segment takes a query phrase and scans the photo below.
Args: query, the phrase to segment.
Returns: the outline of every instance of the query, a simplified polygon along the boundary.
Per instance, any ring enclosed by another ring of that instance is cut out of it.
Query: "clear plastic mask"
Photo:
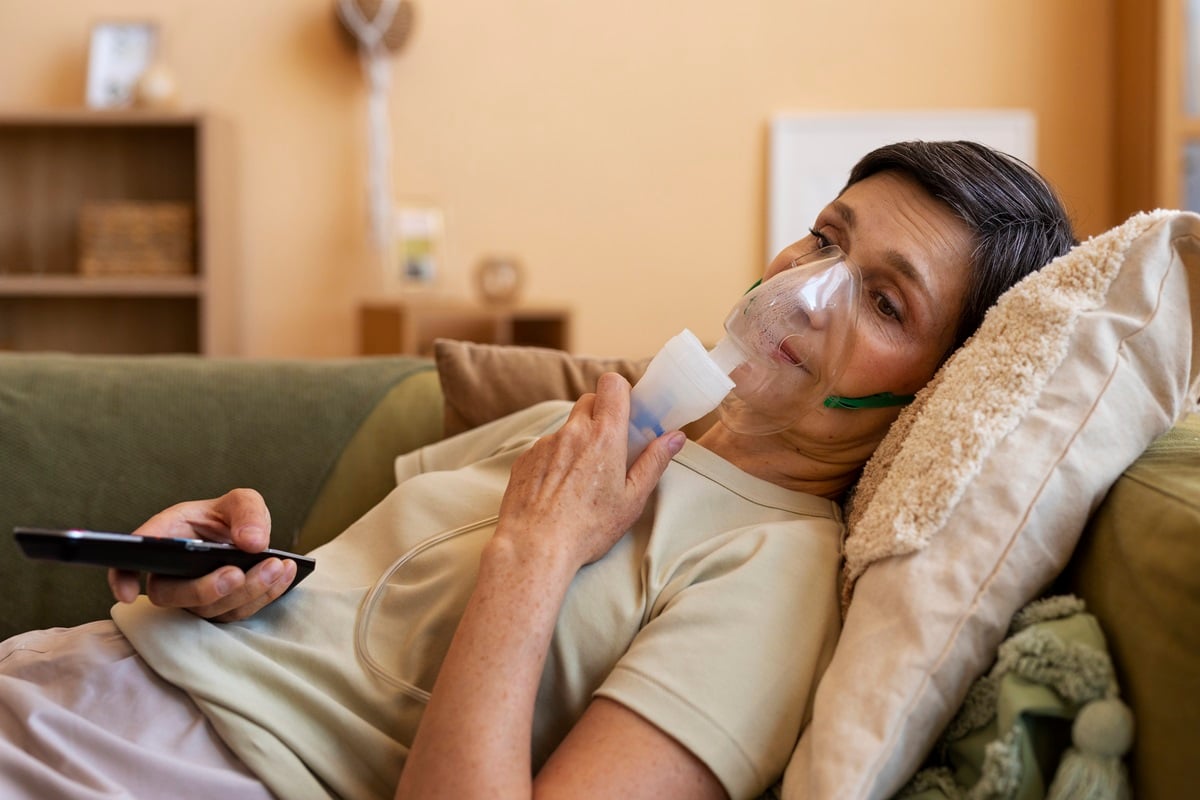
[[[725,321],[726,337],[740,349],[743,362],[729,373],[736,386],[720,405],[720,416],[726,426],[739,433],[765,436],[791,427],[805,415],[821,407],[848,360],[855,340],[861,290],[861,277],[857,266],[836,246],[828,246],[796,260],[789,267],[749,291],[732,310]]]

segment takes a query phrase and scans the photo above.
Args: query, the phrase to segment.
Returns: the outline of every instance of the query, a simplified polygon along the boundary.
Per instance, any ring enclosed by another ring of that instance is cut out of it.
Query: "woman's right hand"
[[[672,458],[682,448],[686,437],[678,431],[658,438],[626,469],[626,448],[629,426],[630,384],[620,374],[606,373],[599,378],[596,393],[581,395],[561,429],[540,439],[514,462],[500,509],[495,539],[532,547],[543,554],[563,555],[570,574],[604,555],[640,516],[651,494]]]
[[[199,578],[188,579],[149,574],[146,579],[146,594],[154,605],[182,608],[212,621],[229,622],[247,618],[282,595],[297,574],[294,561],[271,558],[259,563],[245,573],[236,566],[225,566]],[[269,511],[262,496],[252,489],[235,489],[216,499],[183,502],[157,513],[132,533],[149,537],[199,538],[232,544],[247,552],[258,552],[268,547],[271,527]],[[107,581],[118,602],[133,602],[140,591],[140,573],[110,568]]]

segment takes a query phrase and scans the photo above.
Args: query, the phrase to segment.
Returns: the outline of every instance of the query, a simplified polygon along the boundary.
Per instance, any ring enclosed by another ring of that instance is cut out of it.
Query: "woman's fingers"
[[[501,509],[501,524],[497,534],[524,542],[539,552],[565,552],[577,564],[588,563],[604,554],[636,519],[672,457],[682,445],[683,437],[665,437],[645,452],[630,471],[625,468],[630,391],[628,381],[613,372],[601,376],[595,393],[580,397],[561,429],[537,442],[515,462]]]
[[[202,538],[207,540],[233,543],[241,549],[256,552],[268,547],[270,532],[270,515],[264,499],[258,491],[246,488],[237,488],[217,498],[178,503],[154,515],[133,532],[138,535],[163,538]]]
[[[146,594],[155,605],[187,609],[210,619],[240,619],[250,615],[283,593],[294,578],[296,566],[293,562],[282,563],[277,559],[266,559],[245,574],[237,567],[224,567],[193,580],[149,574],[146,579]],[[230,543],[247,552],[258,552],[269,546],[271,525],[269,512],[260,492],[239,487],[217,498],[179,503],[154,515],[133,532],[139,536],[162,538],[196,538]],[[137,572],[109,569],[108,584],[118,602],[133,602],[139,593],[141,576]]]
[[[156,606],[183,608],[205,618],[221,621],[231,621],[247,618],[283,594],[294,580],[296,573],[295,561],[270,558],[261,562],[244,574],[238,567],[228,566],[196,579],[183,579],[151,574],[147,579],[147,596]]]

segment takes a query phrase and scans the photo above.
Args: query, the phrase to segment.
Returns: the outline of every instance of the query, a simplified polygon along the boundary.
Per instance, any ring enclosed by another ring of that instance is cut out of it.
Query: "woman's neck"
[[[697,442],[749,474],[791,490],[803,492],[836,500],[840,499],[859,477],[863,466],[878,445],[878,441],[866,442],[850,447],[840,442],[835,449],[802,440],[786,432],[765,436],[737,434],[718,422],[698,438]]]

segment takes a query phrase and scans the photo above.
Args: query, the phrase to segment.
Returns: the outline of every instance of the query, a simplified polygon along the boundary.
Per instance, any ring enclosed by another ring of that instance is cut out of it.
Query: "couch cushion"
[[[1191,795],[1200,784],[1200,761],[1196,757],[1196,738],[1200,729],[1200,561],[1200,414],[1193,414],[1158,440],[1121,476],[1095,514],[1061,586],[1084,597],[1107,633],[1124,696],[1137,711],[1137,733],[1130,762],[1135,798],[1179,798]]]
[[[443,405],[438,376],[434,369],[412,372],[391,388],[365,418],[345,447],[321,488],[300,531],[296,545],[298,552],[307,552],[335,537],[387,495],[395,486],[393,466],[396,456],[433,442],[442,437]]]

